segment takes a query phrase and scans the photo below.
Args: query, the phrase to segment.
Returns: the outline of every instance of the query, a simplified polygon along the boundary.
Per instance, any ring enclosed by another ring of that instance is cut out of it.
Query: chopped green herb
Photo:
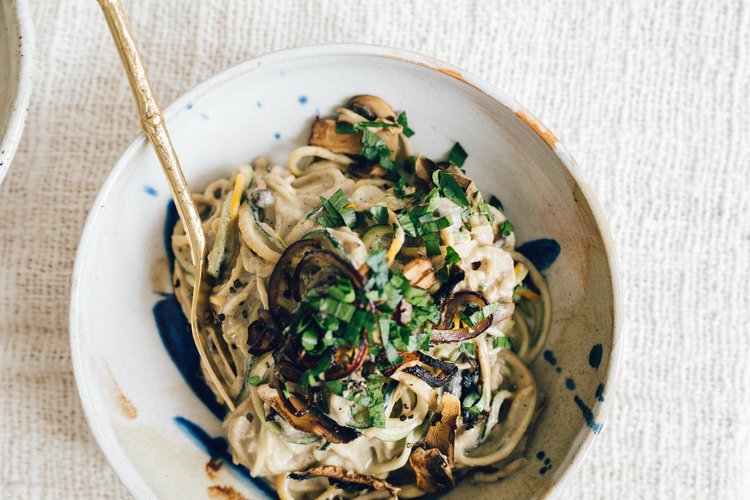
[[[369,212],[375,220],[379,225],[384,225],[388,224],[388,208],[384,206],[377,205],[370,208]]]
[[[462,207],[469,207],[469,202],[465,192],[456,179],[450,174],[437,170],[432,175],[433,182],[439,189],[441,195],[447,198],[456,204]]]
[[[477,414],[484,410],[487,405],[487,401],[483,393],[480,398],[480,396],[477,392],[472,392],[463,399],[462,406],[463,408],[472,413]]]
[[[319,216],[316,221],[325,227],[334,228],[344,226],[352,228],[356,227],[356,214],[353,209],[347,206],[350,202],[346,197],[341,189],[338,189],[328,200],[321,196],[320,201],[327,214],[326,216]]]
[[[371,128],[387,128],[396,126],[393,123],[381,122],[364,121],[352,124],[347,122],[337,121],[336,124],[336,133],[347,135],[354,134],[364,129]]]
[[[320,214],[321,211],[325,208],[321,205],[312,210],[305,216],[304,220],[309,220]]]
[[[397,197],[402,199],[408,196],[405,190],[406,186],[406,181],[404,177],[400,177],[396,184],[394,185],[393,189],[394,193]]]
[[[493,337],[493,348],[499,348],[512,349],[512,341],[510,337],[505,336],[503,337]]]
[[[464,399],[462,403],[462,406],[467,409],[473,406],[480,399],[480,395],[476,392],[470,392]]]
[[[366,422],[373,427],[384,428],[386,419],[385,412],[385,406],[383,390],[383,382],[381,377],[377,375],[370,375],[367,380],[364,392],[356,395],[354,399],[354,406],[351,411],[355,420]]]
[[[325,382],[325,385],[330,392],[339,396],[343,396],[344,390],[344,383],[340,380],[331,381]]]
[[[467,152],[464,149],[459,142],[456,142],[450,151],[448,157],[448,161],[453,164],[460,167],[464,165],[465,161],[468,156]]]
[[[475,357],[476,353],[476,344],[472,341],[467,341],[460,344],[459,348],[459,352],[467,355],[471,357]]]
[[[354,126],[350,123],[341,121],[337,121],[335,128],[337,134],[343,134],[348,135],[356,133]]]
[[[489,200],[489,204],[494,207],[501,211],[505,211],[504,210],[502,203],[496,196],[492,195],[491,195]]]
[[[403,134],[407,137],[411,137],[416,134],[410,127],[409,129],[406,111],[402,111],[397,118],[397,123],[402,126]]]
[[[437,273],[437,277],[440,281],[444,282],[448,280],[450,273],[451,268],[458,263],[461,259],[460,255],[449,245],[446,249],[446,255],[443,266]]]
[[[390,340],[390,329],[391,321],[385,317],[381,317],[378,322],[380,330],[381,339],[386,355],[388,362],[392,365],[401,362],[401,358]]]
[[[380,136],[366,129],[363,131],[362,142],[362,147],[360,154],[365,158],[369,160],[378,160],[383,156],[390,157],[391,151]]]
[[[506,220],[500,225],[499,229],[499,233],[504,237],[506,237],[510,235],[514,231],[514,227],[512,223],[509,222],[511,221]]]
[[[260,383],[261,381],[261,377],[257,375],[251,375],[253,376],[248,376],[246,380],[247,384],[253,386],[257,387]]]
[[[461,313],[461,319],[468,325],[473,327],[495,312],[499,309],[501,303],[495,302],[485,306],[480,309],[472,304],[467,307],[465,311]]]
[[[370,254],[367,258],[366,261],[371,273],[367,283],[366,284],[366,290],[378,290],[383,288],[388,281],[388,268],[386,258],[386,249],[377,249]]]
[[[301,340],[303,348],[307,351],[312,351],[317,345],[318,341],[318,337],[313,330],[306,330],[302,335]]]
[[[491,224],[494,222],[494,216],[490,209],[488,204],[486,203],[484,199],[480,197],[479,201],[477,205],[479,215],[484,215]]]

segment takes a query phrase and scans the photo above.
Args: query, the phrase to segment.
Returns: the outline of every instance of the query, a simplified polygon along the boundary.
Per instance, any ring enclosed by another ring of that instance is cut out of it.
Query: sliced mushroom
[[[312,146],[320,147],[337,154],[359,155],[362,148],[361,134],[340,134],[336,132],[336,121],[328,119],[317,119],[313,124],[308,144]],[[397,155],[399,137],[397,127],[386,127],[373,130],[375,134],[381,138],[385,144],[392,152],[391,159],[395,159]],[[376,163],[371,163],[358,166],[350,165],[350,171],[362,177],[383,175],[386,171]]]
[[[459,399],[455,396],[449,393],[444,392],[441,398],[439,412],[435,417],[426,435],[425,442],[428,447],[438,449],[447,459],[448,464],[452,467],[454,464],[454,454],[455,436],[458,416],[461,414],[461,404]]]
[[[431,388],[439,388],[446,384],[448,381],[458,370],[457,366],[452,363],[432,357],[424,353],[418,351],[414,352],[406,352],[400,351],[399,354],[403,360],[401,364],[385,368],[384,374],[397,380],[397,375],[402,372],[412,375],[428,385]]]
[[[420,154],[415,161],[415,173],[417,177],[424,181],[429,185],[433,184],[432,183],[432,174],[435,170],[436,166],[434,162]]]
[[[299,416],[290,411],[281,400],[277,391],[269,386],[260,386],[257,391],[260,398],[267,403],[293,427],[298,430],[320,436],[333,443],[347,443],[361,436],[359,432],[351,428],[342,426],[316,408],[307,406],[294,395],[289,395],[289,402],[298,410]]]
[[[409,462],[416,476],[416,483],[418,488],[427,493],[440,493],[455,487],[455,480],[446,457],[437,449],[433,448],[426,450],[422,448],[418,448],[412,452]]]
[[[382,99],[378,97],[370,95],[358,95],[351,98],[347,107],[369,120],[373,121],[377,118],[387,119],[395,122],[395,113],[391,106]]]
[[[388,172],[376,162],[362,161],[349,165],[348,170],[352,177],[359,178],[378,177],[382,177]]]
[[[437,280],[431,261],[425,257],[421,256],[412,260],[403,268],[402,273],[410,282],[414,286],[425,290],[431,287]]]
[[[465,279],[465,272],[458,266],[453,266],[450,270],[448,280],[441,284],[441,285],[433,296],[438,307],[441,309],[444,303],[450,296],[457,285]]]
[[[330,484],[345,489],[352,489],[356,490],[371,489],[388,493],[390,498],[398,498],[398,493],[400,489],[381,479],[374,476],[355,473],[336,466],[325,465],[311,468],[304,471],[296,471],[289,474],[290,478],[296,480],[304,480],[322,477],[327,478]]]
[[[336,121],[328,119],[316,119],[313,125],[308,143],[309,145],[322,147],[327,149],[334,153],[341,154],[359,154],[362,147],[361,140],[359,134],[340,134],[336,132]]]

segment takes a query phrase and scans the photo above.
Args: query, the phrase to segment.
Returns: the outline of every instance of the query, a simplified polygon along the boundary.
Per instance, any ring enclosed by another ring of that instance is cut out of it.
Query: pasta
[[[262,156],[238,168],[231,177],[217,180],[195,197],[209,248],[205,279],[210,288],[211,321],[225,345],[209,345],[236,404],[223,423],[234,460],[275,487],[281,498],[409,498],[444,492],[472,473],[480,480],[504,477],[524,465],[524,444],[539,409],[540,398],[529,366],[543,349],[551,321],[550,296],[543,278],[528,259],[514,251],[515,231],[497,203],[487,201],[461,167],[468,155],[457,143],[446,161],[437,163],[413,152],[405,113],[396,114],[386,102],[374,96],[354,96],[333,120],[315,119],[308,145],[294,149],[285,165],[273,165]],[[190,313],[193,280],[190,250],[182,223],[176,224],[173,235],[175,293],[186,315]]]

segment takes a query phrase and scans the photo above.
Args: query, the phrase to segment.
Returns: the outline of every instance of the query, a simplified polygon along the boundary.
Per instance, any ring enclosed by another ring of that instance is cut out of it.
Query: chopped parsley
[[[249,385],[257,387],[260,383],[261,381],[261,377],[257,375],[247,376],[246,383]]]
[[[385,128],[394,127],[395,124],[384,122],[380,122],[364,121],[352,124],[347,122],[337,121],[336,124],[336,133],[341,134],[348,135],[357,133],[361,130],[369,128]]]
[[[384,225],[388,224],[388,208],[384,206],[377,205],[370,208],[368,213],[372,216],[379,225]]]
[[[492,195],[491,195],[489,200],[489,204],[494,207],[501,211],[505,211],[504,210],[502,203],[496,196]]]
[[[437,189],[433,189],[425,198],[426,204],[419,205],[415,207],[409,212],[405,211],[398,215],[398,221],[407,236],[421,238],[427,251],[428,256],[440,255],[440,246],[439,231],[451,226],[452,222],[447,216],[435,218],[434,213],[437,209],[440,203],[440,197]]]
[[[437,278],[441,281],[446,282],[449,278],[451,268],[462,260],[460,256],[450,245],[446,249],[446,255],[443,266],[436,274]]]
[[[484,215],[491,224],[494,222],[494,216],[485,200],[480,196],[479,201],[477,205],[479,215]]]
[[[511,338],[506,336],[500,337],[493,337],[493,348],[499,348],[512,349],[512,342]]]
[[[449,152],[448,159],[449,162],[459,167],[463,166],[468,155],[464,149],[459,142],[456,142]]]
[[[383,391],[383,380],[379,375],[371,374],[368,378],[363,392],[360,392],[353,396],[352,418],[360,424],[366,424],[372,427],[384,428],[386,423],[385,408],[385,397]]]
[[[474,326],[479,323],[498,310],[500,306],[500,303],[496,302],[487,305],[481,308],[479,308],[473,304],[468,304],[465,310],[460,315],[462,321],[469,326]]]
[[[396,184],[393,187],[393,191],[396,196],[401,199],[405,198],[410,195],[406,193],[407,186],[405,177],[400,177]]]
[[[506,220],[500,225],[499,229],[499,233],[504,237],[508,236],[514,231],[514,227],[512,223],[509,222],[511,221]]]
[[[321,215],[316,219],[323,227],[333,228],[345,226],[352,228],[356,227],[356,212],[349,206],[350,202],[347,198],[342,190],[338,189],[328,200],[321,196],[320,200],[327,215]],[[308,215],[310,218],[312,215]]]
[[[484,393],[481,397],[477,392],[470,392],[464,399],[462,403],[462,407],[469,412],[476,414],[480,413],[487,406],[487,402]]]
[[[330,392],[339,396],[343,396],[344,392],[344,383],[340,380],[336,380],[332,381],[328,381],[324,383],[326,387]]]
[[[416,134],[410,127],[409,129],[406,111],[402,111],[397,118],[397,123],[402,126],[403,134],[407,137],[411,137]]]
[[[459,352],[471,357],[475,357],[476,353],[476,344],[472,341],[468,341],[463,343],[459,345]]]
[[[453,176],[445,172],[437,170],[433,173],[432,178],[433,182],[443,197],[447,198],[456,204],[461,207],[469,207],[469,201],[464,190]]]

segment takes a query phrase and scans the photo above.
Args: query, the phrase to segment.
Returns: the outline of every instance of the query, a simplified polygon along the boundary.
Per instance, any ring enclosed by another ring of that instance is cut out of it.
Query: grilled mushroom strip
[[[410,282],[414,286],[425,290],[430,288],[437,280],[431,261],[425,257],[420,256],[412,260],[404,266],[402,273]]]
[[[449,393],[443,393],[440,403],[440,411],[436,415],[429,429],[425,438],[425,442],[428,447],[437,449],[446,457],[448,465],[452,467],[454,464],[454,445],[457,422],[458,417],[461,413],[461,404],[459,399],[455,396]]]
[[[347,107],[370,121],[374,121],[378,118],[387,119],[395,123],[396,115],[392,107],[382,99],[378,97],[370,95],[358,95],[351,98]]]
[[[362,147],[361,137],[357,134],[340,134],[336,132],[336,121],[328,119],[316,119],[313,125],[308,145],[323,147],[337,154],[359,154]]]
[[[452,488],[455,486],[455,479],[446,457],[437,449],[433,448],[426,450],[423,448],[419,448],[413,451],[409,459],[409,463],[413,470],[416,476],[416,483],[418,488],[427,493],[440,493]]]
[[[289,474],[290,478],[296,480],[304,480],[322,477],[327,478],[330,484],[345,489],[352,489],[356,490],[371,489],[388,493],[390,498],[398,498],[398,493],[400,489],[381,479],[374,476],[359,474],[334,466],[325,465],[311,468],[303,471],[296,471]]]
[[[487,301],[480,293],[468,291],[457,292],[445,305],[441,321],[432,331],[431,343],[444,343],[465,341],[476,337],[487,329],[494,322],[510,318],[515,308],[514,303],[499,303],[499,309],[492,314],[484,318],[475,325],[457,328],[453,327],[456,319],[465,306],[472,304],[480,309],[488,305]]]
[[[307,407],[295,395],[290,395],[288,399],[298,410],[301,416],[293,415],[281,400],[278,391],[267,386],[260,386],[258,390],[258,396],[267,403],[293,427],[298,430],[320,436],[333,443],[347,443],[359,437],[360,433],[353,429],[339,425],[332,419],[314,407]]]

